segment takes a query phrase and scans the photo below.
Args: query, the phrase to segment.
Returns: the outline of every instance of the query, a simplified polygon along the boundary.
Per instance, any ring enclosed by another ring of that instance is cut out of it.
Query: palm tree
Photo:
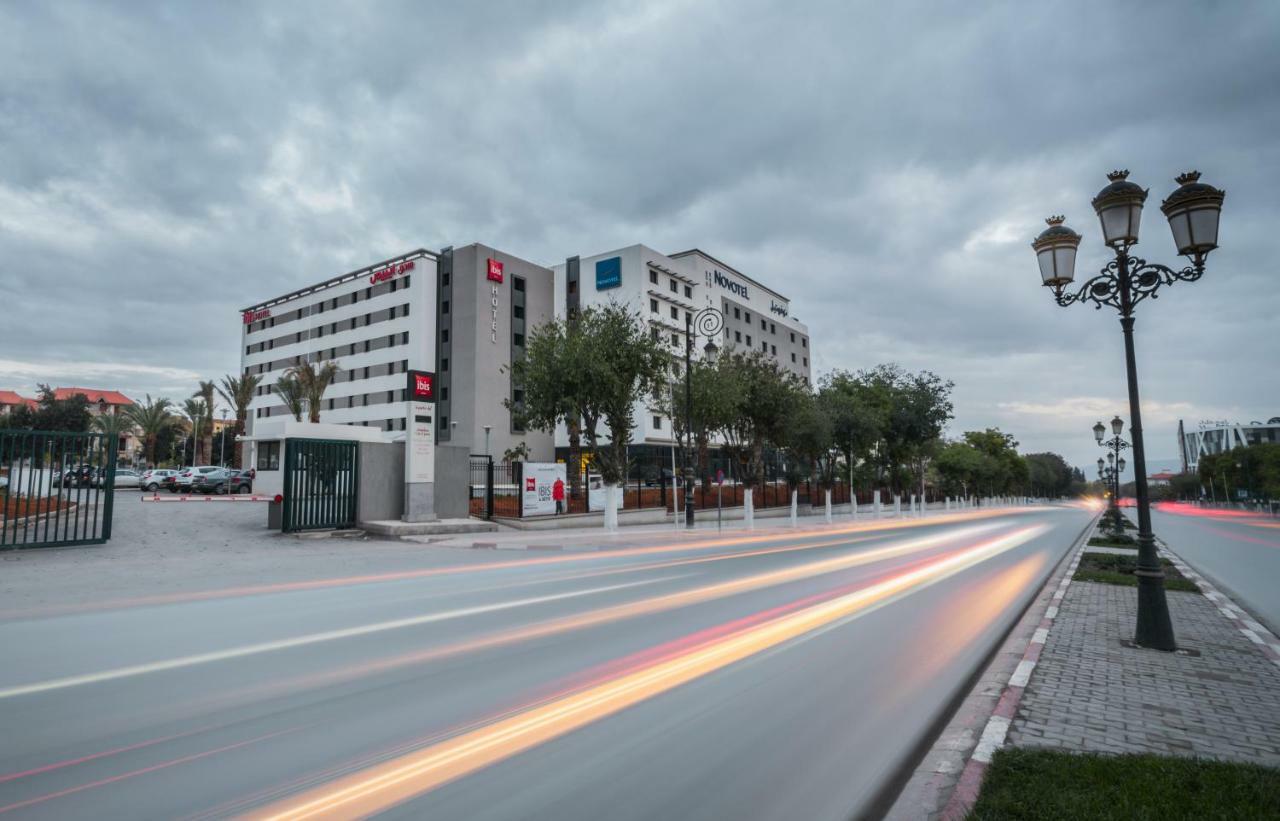
[[[104,434],[104,444],[111,449],[108,453],[118,453],[121,445],[121,438],[130,432],[132,427],[131,421],[124,414],[110,413],[95,415],[91,420],[91,426],[96,430]]]
[[[203,446],[203,452],[206,462],[211,459],[213,436],[213,415],[215,408],[215,397],[216,383],[211,380],[207,381],[199,380],[200,388],[191,396],[203,400],[206,411],[205,417],[202,421],[200,427],[204,434],[202,442]]]
[[[334,380],[339,372],[337,363],[330,360],[319,364],[307,362],[296,365],[289,370],[288,375],[296,381],[306,402],[310,422],[319,423],[321,404],[324,392]]]
[[[281,398],[286,407],[298,422],[302,420],[304,398],[301,387],[295,378],[288,372],[277,380],[275,387],[275,391]]]
[[[171,403],[169,399],[162,397],[153,402],[148,394],[143,405],[132,405],[125,408],[125,413],[131,422],[142,432],[144,439],[144,454],[148,467],[155,464],[155,450],[159,435],[167,428],[175,423],[170,411]]]
[[[247,374],[239,378],[229,375],[223,377],[217,391],[235,411],[236,421],[235,433],[238,437],[244,433],[248,409],[261,378],[257,375]],[[243,443],[237,441],[234,454],[234,465],[238,468],[242,466],[243,454]]]
[[[200,464],[199,455],[197,451],[199,443],[195,438],[199,433],[207,414],[208,407],[202,399],[190,398],[184,401],[183,411],[192,426],[193,446],[193,454],[192,465]]]

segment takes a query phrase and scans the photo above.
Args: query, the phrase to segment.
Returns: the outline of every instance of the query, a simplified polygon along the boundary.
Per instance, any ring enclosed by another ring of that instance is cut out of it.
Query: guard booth
[[[361,491],[362,466],[378,475],[398,470],[394,462],[398,453],[401,461],[398,471],[403,472],[403,444],[386,443],[380,429],[347,425],[289,421],[259,422],[252,435],[240,437],[245,446],[247,463],[255,468],[254,490],[256,494],[275,498],[268,506],[268,527],[286,532],[354,528],[359,521],[383,517],[384,511],[377,509],[380,498]],[[396,505],[382,500],[389,514]]]

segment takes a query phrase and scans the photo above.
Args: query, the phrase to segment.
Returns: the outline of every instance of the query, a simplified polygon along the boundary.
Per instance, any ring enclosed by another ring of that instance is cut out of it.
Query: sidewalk
[[[1091,552],[1119,552],[1084,546],[1076,552],[1049,605],[1038,612],[1040,628],[1026,646],[1022,661],[1012,673],[948,803],[938,816],[948,819],[962,819],[972,805],[995,749],[1001,747],[1074,753],[1153,754],[1280,766],[1280,642],[1184,563],[1167,545],[1160,550],[1203,592],[1166,592],[1179,650],[1173,653],[1127,647],[1136,619],[1137,587],[1071,580],[1082,555]]]

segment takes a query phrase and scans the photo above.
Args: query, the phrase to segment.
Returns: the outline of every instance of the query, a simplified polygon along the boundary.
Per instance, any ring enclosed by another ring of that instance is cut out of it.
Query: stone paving
[[[1121,639],[1131,637],[1136,615],[1136,588],[1075,581],[1069,587],[1010,727],[1007,743],[1017,746],[1114,753],[1154,753],[1196,756],[1280,765],[1280,667],[1265,656],[1203,595],[1183,592],[1167,593],[1178,645],[1200,655],[1133,649],[1121,645]]]

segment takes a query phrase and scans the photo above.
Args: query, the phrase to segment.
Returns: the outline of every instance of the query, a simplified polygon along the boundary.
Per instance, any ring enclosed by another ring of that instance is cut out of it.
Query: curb
[[[1212,602],[1227,619],[1252,643],[1258,646],[1261,652],[1276,665],[1280,667],[1280,640],[1258,621],[1175,554],[1164,541],[1157,538],[1161,554],[1170,560],[1182,575],[1192,580],[1200,589],[1205,598]]]
[[[1003,745],[1012,721],[1066,593],[1096,525],[1096,521],[1085,532],[1070,558],[1065,571],[1019,661],[1000,696],[994,709],[941,814],[942,818],[948,821],[963,819],[976,802],[986,770],[995,751]]]

